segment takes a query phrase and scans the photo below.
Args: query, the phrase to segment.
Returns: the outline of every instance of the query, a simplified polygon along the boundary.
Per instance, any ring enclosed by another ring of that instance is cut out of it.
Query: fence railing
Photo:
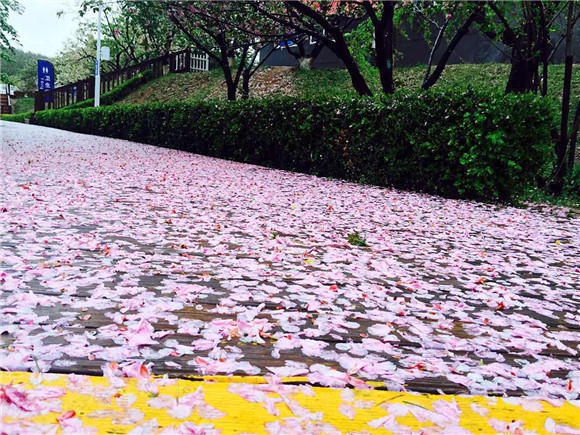
[[[178,73],[198,71],[207,71],[209,67],[209,57],[205,54],[197,54],[188,48],[184,50],[153,59],[125,68],[102,74],[100,86],[101,94],[108,92],[117,86],[146,70],[152,70],[155,77],[159,77],[167,73]],[[62,108],[94,97],[95,87],[95,76],[85,80],[59,87],[49,91],[36,91],[35,96],[35,102],[34,111]]]
[[[169,56],[169,64],[171,73],[187,72],[192,71],[209,71],[209,59],[207,54],[197,54],[189,50],[183,50],[178,52],[172,53]]]

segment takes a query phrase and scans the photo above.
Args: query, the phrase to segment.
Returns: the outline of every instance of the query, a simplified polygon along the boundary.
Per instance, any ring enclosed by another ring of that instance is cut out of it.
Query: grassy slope
[[[302,71],[286,68],[269,68],[258,72],[252,83],[251,98],[270,97],[280,95],[290,95],[309,98],[324,97],[356,97],[346,70],[324,70]],[[168,75],[147,84],[123,100],[120,104],[129,104],[149,102],[192,101],[219,99],[225,99],[226,92],[221,71],[217,69],[206,73],[195,73]],[[448,66],[434,89],[464,89],[471,87],[504,90],[509,72],[509,64],[487,64],[477,65],[466,64]],[[397,88],[420,89],[425,67],[395,69],[395,79]],[[563,66],[553,64],[550,68],[549,83],[549,94],[556,97],[561,94],[563,75]],[[574,65],[573,96],[580,97],[580,65]],[[375,93],[380,93],[379,77],[373,72],[367,74],[369,84]]]

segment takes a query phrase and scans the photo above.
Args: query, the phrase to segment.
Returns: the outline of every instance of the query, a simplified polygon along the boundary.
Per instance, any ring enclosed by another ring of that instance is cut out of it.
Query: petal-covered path
[[[452,200],[337,181],[236,163],[136,143],[2,122],[1,244],[0,252],[1,370],[104,375],[114,384],[122,377],[147,378],[150,373],[175,377],[218,375],[272,375],[271,380],[294,377],[315,387],[374,388],[400,392],[517,396],[548,400],[551,406],[578,406],[580,370],[580,220],[559,209],[529,210]],[[284,399],[268,401],[262,392],[265,408],[273,413]],[[249,401],[258,401],[256,393],[238,392]],[[355,408],[344,401],[343,414],[348,416]],[[180,404],[163,403],[179,414]]]

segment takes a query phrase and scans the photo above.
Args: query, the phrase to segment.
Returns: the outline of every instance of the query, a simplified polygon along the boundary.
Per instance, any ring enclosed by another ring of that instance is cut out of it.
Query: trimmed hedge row
[[[144,84],[154,79],[155,76],[152,70],[147,70],[140,73],[116,87],[110,91],[101,95],[100,104],[104,106],[111,105],[119,101],[124,98]],[[60,108],[60,110],[67,110],[94,107],[94,99],[91,98],[71,105]]]
[[[26,118],[27,119],[31,119],[33,112],[24,112],[26,113],[14,114],[4,114],[0,115],[0,119],[6,121],[10,122],[25,123]]]
[[[399,93],[382,102],[362,99],[319,102],[292,99],[254,100],[227,102],[182,103],[103,107],[95,109],[46,111],[35,114],[35,123],[79,132],[132,140],[217,157],[317,175],[457,197],[485,200],[511,200],[532,182],[543,166],[551,162],[551,129],[554,124],[554,114],[550,103],[530,95],[501,95],[470,91],[462,93]]]

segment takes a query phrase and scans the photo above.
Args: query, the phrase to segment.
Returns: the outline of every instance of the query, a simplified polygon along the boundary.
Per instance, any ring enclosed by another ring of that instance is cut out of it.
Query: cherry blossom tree
[[[393,78],[395,29],[396,17],[403,8],[398,6],[406,6],[410,1],[386,0],[334,0],[329,2],[310,0],[287,0],[282,2],[250,1],[254,8],[273,20],[278,22],[301,35],[307,35],[314,38],[329,49],[342,61],[350,75],[355,90],[361,95],[368,95],[372,94],[361,71],[361,66],[357,61],[353,51],[359,47],[350,47],[348,35],[362,22],[369,20],[373,29],[372,40],[374,47],[374,56],[383,92],[387,94],[393,93],[395,89]]]
[[[145,2],[133,0],[118,0],[113,3],[105,3],[103,9],[103,16],[102,31],[103,45],[111,47],[112,64],[116,69],[121,68],[167,54],[180,46],[181,41],[176,35],[177,31],[174,25],[169,19],[165,11],[158,2]],[[96,11],[101,3],[99,0],[86,0],[81,3],[79,13],[82,18],[89,10]],[[92,32],[96,33],[95,25],[91,22]]]
[[[329,2],[319,1],[312,1],[286,0],[278,2],[262,1],[248,1],[257,12],[272,21],[300,35],[307,35],[319,40],[327,47],[342,61],[350,75],[354,89],[361,95],[373,95],[348,45],[345,34],[359,22],[366,17],[366,12],[358,2],[336,1]]]
[[[170,19],[194,47],[208,55],[223,71],[229,100],[236,100],[238,87],[242,81],[244,98],[249,94],[249,82],[251,78],[273,50],[264,56],[258,56],[263,48],[272,41],[272,35],[278,33],[275,29],[278,24],[265,19],[245,2],[168,1],[164,6]]]

